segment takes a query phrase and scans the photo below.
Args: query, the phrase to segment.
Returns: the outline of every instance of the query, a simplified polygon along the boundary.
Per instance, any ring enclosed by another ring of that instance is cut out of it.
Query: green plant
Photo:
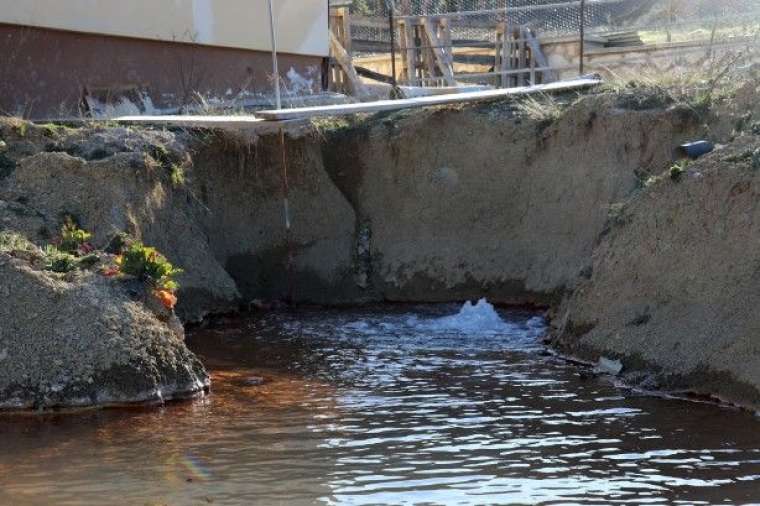
[[[162,167],[170,169],[173,162],[172,155],[165,145],[161,144],[154,144],[149,147],[147,155],[156,161]]]
[[[84,230],[79,228],[70,216],[65,219],[64,225],[61,230],[61,239],[59,247],[60,250],[68,253],[75,254],[81,251],[88,252],[92,250],[87,241],[91,238],[92,235]]]
[[[179,286],[174,278],[183,271],[175,267],[161,254],[154,248],[145,246],[138,240],[128,245],[117,262],[121,273],[139,278],[149,282],[157,289],[175,291]]]
[[[172,164],[170,177],[173,187],[179,187],[184,186],[185,182],[186,182],[185,171],[183,167],[177,164]]]
[[[682,178],[683,174],[686,172],[688,165],[688,160],[682,160],[673,165],[669,170],[669,175],[671,180],[675,182],[679,182]]]
[[[101,259],[95,254],[87,254],[83,256],[79,256],[62,250],[53,245],[47,245],[43,251],[43,268],[46,270],[59,273],[67,273],[76,270],[86,269],[92,267],[98,263]]]
[[[36,250],[36,248],[31,242],[21,235],[14,232],[6,231],[2,231],[0,234],[0,252],[10,253],[16,251],[24,251],[31,252]]]
[[[47,270],[59,273],[65,273],[70,272],[78,268],[78,261],[77,257],[70,253],[61,250],[53,245],[47,245],[44,250],[44,269]]]
[[[66,132],[66,127],[64,126],[51,123],[47,123],[38,126],[42,129],[43,135],[47,137],[55,137],[61,134]]]
[[[350,128],[352,124],[350,120],[344,117],[316,117],[311,119],[311,123],[315,130],[321,134],[325,134],[334,131],[342,130]]]
[[[624,219],[625,203],[615,203],[609,206],[608,213],[608,219],[613,223],[621,224],[625,221]]]
[[[26,136],[28,129],[29,124],[25,121],[21,121],[15,126],[15,130],[19,137],[26,137]]]

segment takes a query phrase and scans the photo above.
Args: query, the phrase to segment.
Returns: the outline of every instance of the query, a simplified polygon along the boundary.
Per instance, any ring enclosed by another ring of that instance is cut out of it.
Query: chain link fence
[[[452,39],[454,43],[481,42],[495,42],[495,26],[500,22],[531,27],[541,38],[571,36],[578,36],[581,24],[581,0],[354,0],[351,9],[353,18],[352,35],[355,49],[361,52],[390,51],[389,13],[393,12],[394,17],[452,15]],[[642,43],[679,42],[704,39],[723,39],[756,35],[760,26],[760,0],[586,0],[583,14],[585,34],[602,36],[619,32],[637,32]]]
[[[511,87],[573,78],[591,72],[623,78],[645,71],[665,76],[691,70],[729,66],[732,70],[755,69],[760,65],[760,0],[334,0],[344,7],[350,4],[351,48],[357,70],[366,78],[416,87],[446,87],[468,85]]]

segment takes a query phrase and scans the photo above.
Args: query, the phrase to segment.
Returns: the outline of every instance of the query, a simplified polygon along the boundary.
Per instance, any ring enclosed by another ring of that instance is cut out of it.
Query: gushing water
[[[481,299],[474,305],[470,301],[466,302],[457,314],[438,318],[426,319],[421,319],[415,316],[409,318],[409,325],[419,332],[450,333],[483,335],[488,334],[507,334],[515,332],[515,325],[505,322],[490,303],[485,299]]]

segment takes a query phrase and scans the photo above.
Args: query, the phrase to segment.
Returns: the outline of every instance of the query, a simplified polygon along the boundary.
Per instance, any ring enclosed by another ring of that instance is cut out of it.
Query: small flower
[[[121,266],[123,263],[123,256],[121,255],[119,255],[114,258],[114,263],[115,261],[116,265]]]
[[[102,275],[106,277],[114,277],[120,274],[120,269],[117,267],[113,266],[105,268],[101,271]]]
[[[153,294],[157,297],[164,307],[170,310],[173,310],[177,303],[177,298],[174,294],[167,290],[156,290]]]

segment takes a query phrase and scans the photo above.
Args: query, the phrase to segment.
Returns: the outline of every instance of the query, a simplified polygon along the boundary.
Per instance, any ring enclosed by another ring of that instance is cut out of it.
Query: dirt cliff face
[[[355,213],[344,196],[332,182],[322,163],[320,147],[322,140],[314,131],[304,133],[289,133],[282,138],[277,134],[260,137],[226,132],[199,133],[192,145],[194,162],[191,190],[203,207],[197,222],[207,236],[210,253],[234,280],[244,303],[255,299],[284,300],[292,297],[295,301],[332,304],[364,301],[366,296],[355,282]],[[286,204],[291,228],[286,227]]]
[[[486,296],[499,303],[554,302],[589,268],[592,248],[605,225],[609,207],[629,195],[646,175],[663,171],[672,158],[674,147],[698,127],[692,114],[656,103],[631,106],[610,95],[580,97],[550,121],[532,119],[516,112],[511,103],[495,103],[377,115],[346,128],[285,132],[284,154],[280,136],[207,131],[175,132],[108,127],[72,129],[5,123],[0,133],[7,144],[0,196],[7,218],[5,226],[40,242],[54,234],[63,215],[71,214],[104,245],[115,232],[126,232],[161,251],[183,270],[178,313],[185,321],[198,320],[210,312],[224,312],[255,299],[285,299],[292,296],[297,302],[348,303],[383,300],[402,301],[442,301]],[[182,169],[182,182],[172,181],[176,166]],[[291,230],[285,224],[286,199]]]
[[[631,193],[648,174],[660,172],[671,162],[674,147],[698,127],[691,112],[654,106],[633,109],[621,106],[617,97],[604,95],[579,98],[554,121],[537,121],[520,114],[508,103],[398,113],[372,119],[356,128],[337,130],[323,147],[325,167],[353,207],[367,240],[367,265],[371,287],[381,299],[400,301],[442,301],[488,296],[493,301],[511,303],[553,303],[565,291],[573,288],[580,274],[589,268],[592,249],[606,222],[609,207]]]
[[[593,249],[607,230],[610,212],[636,192],[646,177],[667,170],[679,142],[693,139],[703,127],[693,111],[656,100],[628,100],[611,94],[571,97],[555,117],[534,119],[505,102],[377,115],[348,124],[285,132],[283,144],[278,134],[255,135],[249,132],[134,130],[109,126],[72,129],[8,121],[0,122],[0,228],[19,232],[40,245],[50,241],[68,214],[93,233],[96,246],[104,248],[116,233],[125,232],[160,250],[175,265],[185,270],[180,281],[178,315],[187,323],[211,313],[231,311],[256,299],[293,299],[297,302],[356,303],[371,301],[449,301],[486,296],[494,302],[555,304],[582,280],[605,270],[591,264]],[[107,290],[99,295],[107,301],[93,307],[91,320],[72,313],[61,320],[45,319],[50,337],[67,321],[73,334],[87,335],[100,324],[94,314],[121,309],[126,336],[136,310],[117,293]],[[578,337],[599,317],[576,304],[564,329]],[[152,392],[167,382],[161,374],[150,374],[142,385]],[[192,357],[179,345],[171,353],[193,370]],[[0,322],[24,325],[12,311],[1,314]],[[20,285],[47,282],[27,272]],[[146,360],[163,349],[155,346],[142,358]],[[134,350],[150,343],[136,336]],[[286,207],[292,229],[286,229]],[[581,294],[591,286],[583,281]],[[176,370],[172,364],[157,370]],[[62,362],[73,360],[73,350]]]
[[[182,170],[186,177],[192,177],[185,135],[156,130],[134,131],[122,128],[106,127],[71,129],[8,121],[0,125],[0,135],[8,146],[4,156],[8,169],[4,178],[0,176],[0,215],[3,219],[3,228],[20,232],[40,245],[53,238],[59,229],[62,218],[67,215],[73,216],[81,226],[94,234],[93,241],[97,246],[105,247],[115,234],[126,233],[157,248],[185,271],[181,276],[182,296],[178,311],[183,320],[198,320],[210,312],[235,310],[239,296],[235,283],[210,252],[209,241],[197,218],[207,212],[184,182],[172,182],[172,170]]]
[[[608,232],[594,253],[593,275],[582,283],[558,313],[558,344],[570,352],[594,359],[602,355],[622,359],[629,380],[651,387],[686,390],[713,395],[744,405],[760,409],[760,313],[755,309],[760,302],[760,256],[758,247],[760,236],[760,138],[744,137],[690,165],[685,173],[674,180],[666,175],[644,189],[616,212]]]
[[[176,316],[156,310],[153,299],[145,295],[145,287],[106,278],[93,271],[54,274],[29,261],[29,250],[17,256],[13,250],[0,251],[0,409],[71,407],[161,401],[198,394],[208,387],[208,376],[197,358],[185,347],[183,326]],[[207,251],[208,243],[193,218],[196,208],[188,191],[172,183],[170,168],[183,162],[176,136],[163,132],[138,133],[119,128],[89,128],[71,129],[5,120],[0,123],[0,233],[16,232],[40,245],[54,243],[66,215],[93,233],[92,243],[104,249],[115,235],[124,232],[157,246],[185,268],[184,317],[198,318],[211,311],[236,307],[238,294],[233,281]],[[32,257],[43,255],[39,249]]]

